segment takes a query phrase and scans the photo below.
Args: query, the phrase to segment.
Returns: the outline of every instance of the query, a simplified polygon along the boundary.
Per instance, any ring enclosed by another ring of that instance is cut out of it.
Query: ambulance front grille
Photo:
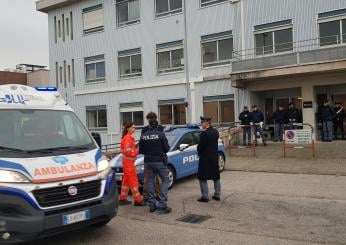
[[[85,200],[95,198],[100,195],[101,187],[101,180],[93,181],[63,186],[50,188],[34,190],[33,193],[36,199],[40,206],[45,208],[50,207],[67,204],[71,203]],[[76,187],[77,191],[77,194],[73,196],[69,194],[68,189],[72,186]]]

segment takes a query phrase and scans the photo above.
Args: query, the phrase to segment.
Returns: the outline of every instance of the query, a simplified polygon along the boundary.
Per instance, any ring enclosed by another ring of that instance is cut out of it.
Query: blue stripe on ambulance
[[[23,198],[25,200],[36,209],[39,210],[41,210],[40,209],[34,200],[25,192],[19,189],[7,187],[0,187],[0,194],[4,194],[8,195],[17,196]]]
[[[13,162],[2,160],[0,160],[0,168],[3,169],[13,170],[17,170],[22,173],[31,178],[32,178],[31,174],[20,164]]]

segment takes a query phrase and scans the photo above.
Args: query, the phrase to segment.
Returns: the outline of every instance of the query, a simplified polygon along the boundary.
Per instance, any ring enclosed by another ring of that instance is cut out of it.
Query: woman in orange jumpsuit
[[[119,204],[124,205],[131,204],[131,202],[127,200],[129,190],[131,190],[132,195],[134,198],[134,206],[144,206],[143,198],[139,191],[138,186],[138,181],[137,174],[135,166],[135,162],[137,158],[138,152],[133,135],[135,131],[135,126],[133,122],[129,122],[124,125],[123,129],[121,145],[122,158],[123,170],[123,179],[121,189],[121,194],[119,198]]]

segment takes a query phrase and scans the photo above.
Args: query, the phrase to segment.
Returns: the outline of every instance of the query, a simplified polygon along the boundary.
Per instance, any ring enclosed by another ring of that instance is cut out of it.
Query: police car
[[[0,85],[0,92],[0,230],[0,242],[19,242],[26,241],[84,227],[89,225],[103,226],[116,215],[118,207],[118,194],[114,178],[115,174],[110,167],[108,160],[104,158],[98,146],[102,143],[95,140],[55,88],[49,87],[32,88],[27,86],[17,85]]]
[[[199,158],[197,152],[197,147],[202,130],[197,125],[190,125],[185,127],[171,127],[165,130],[166,137],[170,146],[170,150],[167,155],[168,157],[169,181],[170,179],[169,188],[172,188],[176,181],[182,178],[197,174],[198,170]],[[116,173],[116,178],[119,184],[121,183],[123,175],[122,170],[122,157],[120,155],[112,159],[110,163]],[[143,183],[144,175],[144,157],[140,154],[135,162],[138,178],[141,184]],[[218,147],[219,153],[219,169],[221,173],[224,170],[225,166],[225,147],[220,139]]]

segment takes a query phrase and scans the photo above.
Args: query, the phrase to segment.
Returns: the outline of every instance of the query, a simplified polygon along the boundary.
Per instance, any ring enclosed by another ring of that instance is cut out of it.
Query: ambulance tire
[[[170,165],[167,166],[169,171],[168,173],[169,181],[169,189],[171,189],[174,185],[176,181],[176,173],[174,168]]]

